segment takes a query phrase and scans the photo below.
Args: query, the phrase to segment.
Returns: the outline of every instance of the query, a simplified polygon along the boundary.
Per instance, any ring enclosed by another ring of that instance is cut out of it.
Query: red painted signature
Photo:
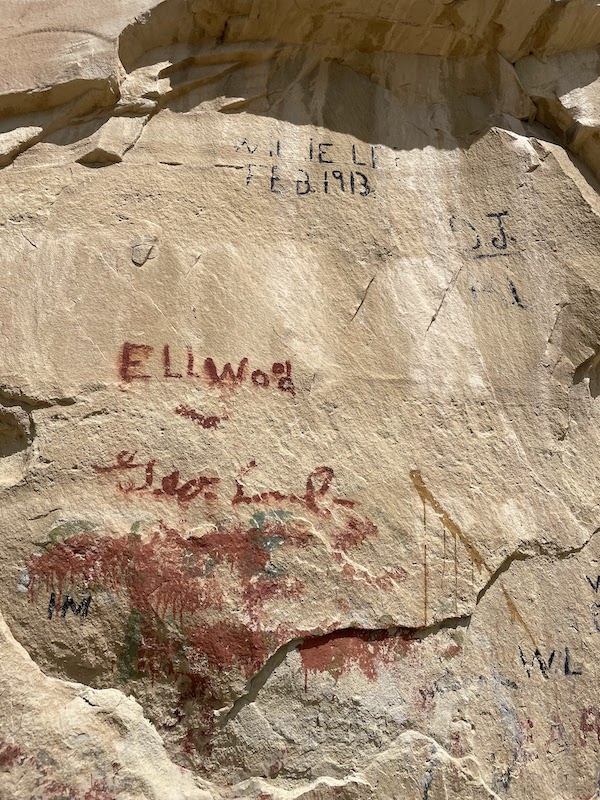
[[[215,504],[219,500],[216,490],[217,485],[221,483],[221,479],[213,476],[201,475],[187,479],[182,477],[179,470],[174,470],[160,479],[157,475],[157,459],[137,460],[137,451],[132,452],[125,450],[116,454],[114,463],[107,466],[93,465],[94,471],[99,474],[130,474],[138,470],[141,482],[118,480],[117,489],[125,494],[138,493],[147,493],[157,497],[170,497],[182,504],[188,504],[201,496],[208,504]],[[354,501],[332,496],[331,490],[335,475],[334,470],[327,466],[318,466],[307,476],[304,494],[286,493],[272,489],[261,493],[247,494],[242,477],[257,465],[252,460],[240,476],[234,479],[235,492],[229,499],[230,505],[267,505],[274,501],[301,505],[317,515],[328,517],[332,514],[330,506],[341,506],[347,508],[354,508]]]

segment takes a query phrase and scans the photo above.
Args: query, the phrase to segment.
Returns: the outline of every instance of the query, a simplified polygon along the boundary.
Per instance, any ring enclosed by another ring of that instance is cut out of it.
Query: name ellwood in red
[[[157,379],[170,380],[182,380],[187,379],[202,380],[210,386],[225,389],[234,389],[247,382],[258,388],[267,389],[271,386],[294,397],[296,392],[292,376],[292,366],[290,361],[276,362],[267,370],[257,369],[252,370],[247,357],[243,357],[235,369],[229,361],[220,370],[212,357],[206,357],[199,368],[197,365],[202,359],[197,360],[191,346],[187,346],[183,351],[172,351],[169,343],[163,346],[159,355],[156,348],[148,344],[125,342],[120,351],[118,361],[118,374],[123,383],[130,384],[136,381],[146,382]]]

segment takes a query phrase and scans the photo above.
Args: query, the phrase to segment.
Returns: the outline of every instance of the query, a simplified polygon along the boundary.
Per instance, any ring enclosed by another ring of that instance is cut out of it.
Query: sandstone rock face
[[[600,651],[600,198],[600,7],[584,0],[382,0],[369,4],[355,0],[105,0],[101,3],[4,1],[0,81],[0,336],[1,646],[0,797],[21,799],[360,800],[592,799],[600,797],[600,708],[597,655]]]

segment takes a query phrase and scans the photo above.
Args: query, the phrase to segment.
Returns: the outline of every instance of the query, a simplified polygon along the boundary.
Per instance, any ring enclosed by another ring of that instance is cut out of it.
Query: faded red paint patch
[[[462,758],[468,753],[468,749],[463,742],[460,733],[455,731],[451,733],[447,747],[448,751],[456,758]]]
[[[259,624],[259,613],[267,602],[276,598],[284,596],[289,599],[299,600],[306,590],[305,583],[293,577],[282,577],[267,582],[259,580],[250,581],[244,588],[243,596],[244,600],[244,607],[250,617],[255,624]]]
[[[595,736],[600,744],[600,710],[599,708],[592,706],[582,708],[580,719],[580,729],[583,735],[580,739],[582,746],[584,746],[588,737],[588,734],[592,734],[592,738]]]
[[[462,649],[461,645],[457,643],[452,643],[454,644],[449,645],[447,649],[444,652],[443,656],[450,658],[455,657]]]
[[[189,714],[206,733],[212,727],[212,707],[220,704],[223,692],[222,669],[236,669],[248,677],[255,673],[280,643],[274,634],[260,632],[259,617],[265,603],[276,598],[299,597],[305,588],[299,580],[268,568],[272,552],[281,546],[306,547],[311,538],[307,530],[293,524],[276,522],[244,530],[241,526],[187,538],[177,530],[164,527],[144,541],[137,535],[111,537],[89,532],[79,533],[53,545],[40,555],[31,558],[29,568],[31,598],[40,584],[61,593],[67,586],[109,589],[126,594],[131,612],[124,642],[120,670],[123,677],[143,677],[175,683],[182,703],[193,700],[196,709]],[[202,611],[220,612],[224,603],[223,566],[230,571],[239,590],[240,603],[252,622],[252,627],[223,621],[208,625],[202,621]]]
[[[418,693],[416,696],[416,704],[419,709],[428,714],[433,713],[436,703],[435,697],[436,693],[434,686],[430,685],[418,687]]]
[[[44,795],[41,797],[45,800],[54,800],[58,797],[62,800],[77,800],[77,793],[75,789],[62,782],[56,781],[53,780],[43,786]]]
[[[282,643],[303,634],[292,627],[271,632],[261,630],[268,603],[300,600],[306,589],[304,583],[271,562],[272,555],[284,547],[297,550],[321,545],[304,521],[270,519],[263,513],[248,528],[241,525],[187,537],[181,531],[163,526],[144,539],[136,533],[118,537],[85,531],[46,546],[43,553],[31,557],[28,567],[32,600],[40,586],[58,593],[77,591],[111,590],[126,598],[130,611],[117,670],[123,681],[149,679],[176,685],[179,696],[180,717],[191,731],[184,747],[203,741],[214,725],[213,709],[222,706],[234,671],[250,679]],[[301,650],[306,670],[328,670],[337,677],[355,664],[371,679],[375,679],[377,666],[393,656],[387,637],[354,631],[330,634],[316,642],[306,641]],[[376,526],[344,511],[341,521],[332,514],[326,517],[320,509],[319,520],[334,549],[343,559],[343,553],[377,535]],[[317,509],[332,476],[310,477],[306,495]],[[393,588],[396,572],[368,577],[369,585],[388,590]],[[246,616],[246,624],[223,619],[225,606],[234,604]],[[346,564],[341,576],[355,582],[368,580]]]
[[[68,538],[65,542],[60,542],[47,549],[41,556],[32,558],[29,565],[30,585],[30,592],[34,592],[35,582],[40,579],[44,580],[47,589],[56,586],[60,594],[65,583],[83,582],[87,585],[101,584],[113,588],[122,577],[133,554],[137,539],[125,537],[115,538],[105,537],[99,538],[93,533],[81,533]]]
[[[95,782],[87,791],[82,789],[76,789],[62,782],[54,780],[44,784],[41,788],[43,794],[40,796],[40,800],[117,800],[117,796],[108,790],[104,782]]]
[[[341,571],[344,578],[355,583],[361,583],[371,588],[378,588],[387,591],[392,591],[398,583],[406,581],[407,576],[406,571],[400,567],[393,570],[389,570],[380,575],[371,575],[370,573],[358,571],[357,569],[349,564],[344,564]]]
[[[264,663],[266,656],[265,638],[263,634],[251,631],[241,625],[237,625],[227,622],[222,622],[213,626],[202,625],[188,631],[188,639],[190,643],[207,661],[211,668],[219,668],[234,667],[243,664],[246,677],[250,677],[258,671]]]
[[[376,680],[379,667],[393,662],[401,652],[406,653],[411,643],[410,639],[399,634],[386,631],[364,631],[356,629],[345,629],[303,641],[299,648],[305,672],[329,672],[337,681],[341,675],[349,673],[353,668],[359,668],[370,681]]]
[[[88,532],[77,534],[55,544],[39,556],[32,557],[28,567],[32,597],[38,583],[43,582],[47,589],[56,588],[60,594],[66,584],[114,589],[124,588],[129,594],[132,607],[143,613],[154,614],[162,618],[169,612],[176,616],[189,615],[206,608],[221,608],[222,593],[214,574],[216,565],[227,564],[238,573],[250,603],[275,596],[277,592],[265,570],[270,560],[270,541],[297,547],[306,547],[311,537],[306,530],[272,523],[261,530],[253,527],[245,531],[241,526],[196,537],[185,538],[176,530],[167,528],[155,533],[145,542],[137,534],[115,538]],[[256,578],[262,581],[261,591],[257,591]]]
[[[82,800],[117,800],[116,795],[108,790],[105,783],[95,782],[92,786],[83,796]]]
[[[225,531],[217,531],[205,534],[201,537],[190,537],[187,541],[190,552],[205,557],[209,557],[218,563],[226,561],[239,570],[242,575],[249,578],[264,571],[270,559],[269,539],[273,538],[291,546],[306,547],[311,537],[307,530],[279,523],[266,525],[261,529],[255,528],[245,529],[238,527]]]
[[[5,743],[0,743],[0,769],[8,769],[16,763],[22,763],[25,757],[22,752],[22,751],[18,746]]]
[[[335,534],[333,541],[334,549],[345,552],[362,544],[367,538],[376,536],[378,531],[377,527],[369,520],[363,520],[353,516],[348,519],[344,528]]]
[[[24,753],[19,746],[0,742],[0,770],[7,770],[16,765],[26,768],[29,775],[36,774],[35,782],[36,790],[35,797],[41,800],[118,800],[114,790],[110,790],[105,780],[96,781],[88,788],[76,788],[56,779],[54,771],[58,764],[48,762],[46,753],[42,751]],[[112,766],[116,773],[121,768],[117,762],[113,762]]]
[[[291,597],[298,597],[304,589],[300,581],[266,573],[272,551],[283,545],[295,548],[305,548],[311,544],[312,535],[305,525],[267,521],[262,528],[238,526],[187,538],[175,529],[165,528],[144,541],[136,534],[118,537],[101,536],[94,532],[79,533],[49,547],[40,555],[32,557],[28,567],[31,597],[39,583],[43,582],[47,590],[56,588],[60,595],[67,584],[83,588],[124,589],[129,594],[131,607],[146,615],[154,614],[161,618],[170,612],[181,619],[185,615],[193,615],[206,608],[222,608],[223,594],[215,573],[215,566],[226,564],[239,576],[246,611],[253,617],[270,600],[282,593]],[[333,528],[332,537],[340,546],[349,547],[376,533],[376,527],[369,522],[363,523],[354,517],[347,521],[348,529]],[[403,579],[405,573],[396,571],[368,578],[378,588],[392,589],[394,579]],[[347,579],[367,580],[363,575],[357,575],[353,567],[345,565],[341,573]]]

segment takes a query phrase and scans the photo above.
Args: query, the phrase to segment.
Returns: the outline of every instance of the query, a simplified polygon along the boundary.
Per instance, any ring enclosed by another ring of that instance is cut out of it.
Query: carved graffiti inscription
[[[506,210],[489,212],[484,215],[484,224],[478,223],[479,229],[471,221],[462,216],[455,214],[450,217],[449,221],[450,231],[461,241],[466,242],[465,252],[476,260],[510,256],[520,252],[516,249],[517,239],[510,234],[507,228],[510,212]]]
[[[286,195],[304,198],[315,195],[348,196],[367,198],[375,191],[375,171],[388,166],[389,154],[377,145],[358,145],[344,146],[311,138],[298,156],[298,147],[293,148],[280,139],[264,145],[250,137],[243,137],[232,145],[236,154],[246,156],[248,160],[243,164],[216,164],[220,167],[243,168],[246,188],[260,187],[275,195]]]
[[[553,665],[562,673],[564,667],[564,676],[580,676],[582,672],[574,667],[571,660],[571,654],[568,647],[564,647],[564,660],[558,655],[559,651],[552,650],[546,659],[542,654],[540,650],[536,648],[531,659],[525,654],[521,647],[519,647],[520,660],[529,678],[531,678],[537,667],[544,678],[549,679]]]
[[[593,602],[590,607],[593,622],[596,630],[600,633],[600,602]],[[586,575],[586,580],[594,593],[598,596],[600,589],[600,575],[594,578]]]

